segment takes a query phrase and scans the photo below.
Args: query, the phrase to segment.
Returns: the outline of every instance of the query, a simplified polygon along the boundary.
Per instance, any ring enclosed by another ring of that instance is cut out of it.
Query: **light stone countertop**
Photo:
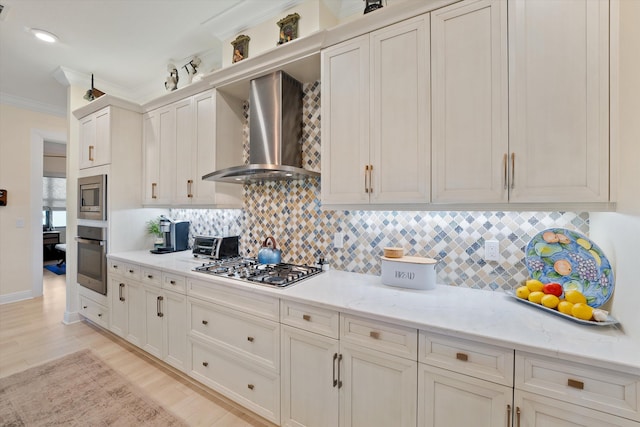
[[[434,290],[417,290],[398,288],[383,285],[379,276],[336,271],[325,272],[284,289],[277,289],[266,286],[194,272],[193,268],[208,261],[194,258],[190,251],[157,255],[144,251],[109,254],[108,259],[139,264],[205,281],[228,285],[234,288],[336,310],[341,312],[506,347],[617,370],[640,376],[640,343],[626,335],[621,328],[614,326],[583,325],[517,301],[503,293],[452,286],[437,285]]]

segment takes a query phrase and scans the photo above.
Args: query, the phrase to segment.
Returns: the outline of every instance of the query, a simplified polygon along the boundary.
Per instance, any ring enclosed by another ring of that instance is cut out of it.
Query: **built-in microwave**
[[[107,176],[105,174],[80,178],[78,180],[78,219],[100,220],[105,221],[107,218],[107,211],[106,202]]]

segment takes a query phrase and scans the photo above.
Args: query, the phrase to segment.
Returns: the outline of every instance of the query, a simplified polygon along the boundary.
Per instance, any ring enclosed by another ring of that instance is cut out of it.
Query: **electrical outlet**
[[[344,233],[342,232],[336,232],[334,235],[334,239],[333,246],[338,249],[343,248],[344,242]]]
[[[499,247],[499,242],[496,240],[485,240],[485,255],[484,259],[487,261],[499,261],[500,254]]]

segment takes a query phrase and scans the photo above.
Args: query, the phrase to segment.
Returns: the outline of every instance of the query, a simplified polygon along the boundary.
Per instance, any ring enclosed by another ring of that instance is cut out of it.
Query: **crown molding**
[[[3,104],[36,112],[57,116],[62,117],[66,117],[67,115],[66,107],[63,107],[34,100],[5,93],[6,92],[0,92],[0,104]]]

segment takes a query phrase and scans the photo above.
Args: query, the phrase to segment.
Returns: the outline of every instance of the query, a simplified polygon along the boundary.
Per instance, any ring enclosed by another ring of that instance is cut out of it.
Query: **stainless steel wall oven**
[[[106,255],[107,251],[106,228],[78,225],[77,248],[77,282],[81,285],[98,293],[105,295],[107,294],[107,264]]]

